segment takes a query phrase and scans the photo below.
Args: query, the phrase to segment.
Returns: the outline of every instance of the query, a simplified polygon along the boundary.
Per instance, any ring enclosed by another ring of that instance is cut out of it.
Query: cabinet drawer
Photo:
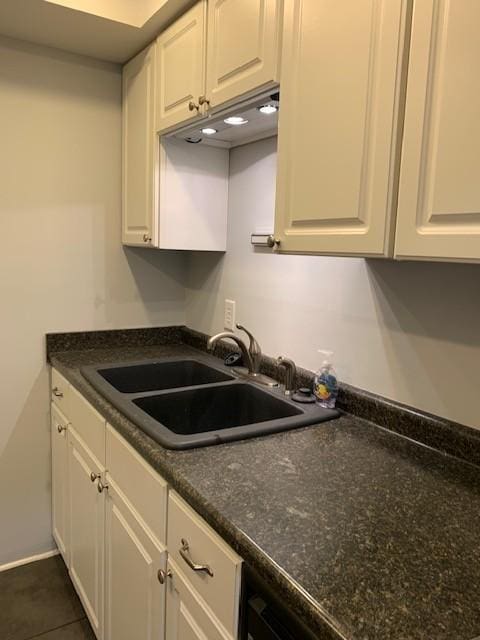
[[[197,593],[205,602],[219,621],[232,636],[237,636],[241,569],[242,560],[178,495],[171,491],[169,495],[168,512],[168,531],[167,535],[169,556],[180,568]],[[186,559],[190,559],[194,563],[207,566],[213,575],[209,575],[206,571],[196,571],[190,567]]]
[[[69,398],[71,390],[71,386],[63,376],[54,368],[51,369],[51,398],[57,407],[59,407],[65,416],[69,417]]]
[[[165,545],[166,539],[166,522],[167,500],[168,493],[167,484],[163,479],[116,431],[113,427],[107,424],[106,441],[106,454],[108,475],[120,489],[130,503],[130,505],[151,531],[158,541]]]
[[[199,597],[179,568],[169,558],[168,565],[169,578],[167,582],[166,613],[166,639],[171,640],[183,640],[187,638],[193,640],[233,640],[237,639],[237,634],[233,635],[225,630],[215,617],[211,611]]]
[[[105,420],[85,399],[76,389],[70,386],[69,408],[68,418],[78,434],[93,454],[103,466],[105,463]]]

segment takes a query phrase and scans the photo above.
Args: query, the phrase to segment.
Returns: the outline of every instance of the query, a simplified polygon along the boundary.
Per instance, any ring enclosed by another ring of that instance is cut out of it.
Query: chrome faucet
[[[260,346],[257,341],[251,333],[251,332],[241,325],[237,323],[236,328],[246,333],[249,339],[249,346],[248,350],[250,357],[253,370],[253,373],[258,373],[259,371],[262,358],[262,352]]]
[[[296,366],[293,360],[286,358],[282,356],[279,356],[276,361],[278,365],[285,367],[285,388],[284,393],[288,396],[295,392]]]
[[[254,337],[246,328],[237,323],[236,328],[245,332],[249,338],[249,347],[247,348],[245,342],[231,331],[225,331],[210,337],[207,343],[207,350],[212,352],[218,340],[224,339],[228,339],[232,340],[237,344],[241,351],[244,363],[247,368],[235,367],[232,370],[239,375],[250,379],[260,384],[271,387],[278,386],[278,382],[264,375],[259,372],[262,358],[262,354],[261,349],[257,341]]]
[[[242,354],[243,360],[248,370],[248,373],[252,375],[254,374],[254,365],[250,354],[244,342],[237,336],[233,332],[229,331],[224,331],[213,336],[208,339],[207,346],[207,350],[212,352],[217,342],[222,339],[231,339],[237,344],[240,349]]]

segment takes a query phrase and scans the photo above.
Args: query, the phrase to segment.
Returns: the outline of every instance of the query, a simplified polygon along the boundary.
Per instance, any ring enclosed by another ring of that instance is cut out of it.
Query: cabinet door
[[[480,196],[479,165],[480,133],[480,76],[478,70],[480,55],[480,39],[478,35],[480,20],[480,3],[476,0],[416,0],[414,4],[401,170],[395,251],[397,257],[445,260],[480,261]]]
[[[59,549],[68,568],[69,565],[68,517],[68,452],[67,435],[68,421],[52,402],[51,409],[51,430],[52,452],[52,521],[53,535]]]
[[[130,61],[123,69],[123,171],[122,194],[122,242],[128,245],[152,245],[156,226],[154,181],[155,163],[156,135],[154,125],[155,43]]]
[[[282,0],[211,0],[208,4],[207,75],[207,95],[212,108],[259,88],[271,86],[278,82],[280,43],[280,35]]]
[[[398,156],[397,123],[402,92],[402,59],[405,42],[407,3],[402,0],[349,0],[345,2],[330,0],[286,0],[284,39],[282,57],[275,237],[280,241],[279,251],[352,255],[381,256],[391,254]]]
[[[230,635],[219,623],[205,604],[198,596],[176,565],[169,559],[168,566],[168,571],[166,609],[166,640],[234,640],[234,636]]]
[[[104,544],[105,492],[98,492],[98,481],[91,481],[91,474],[104,474],[104,469],[98,463],[70,426],[68,439],[69,447],[69,493],[70,515],[69,523],[70,533],[70,575],[86,611],[88,617],[98,639],[103,639],[104,570]]]
[[[156,128],[159,132],[178,124],[203,115],[204,107],[199,106],[199,98],[205,94],[205,26],[206,0],[201,0],[158,37],[156,52]]]
[[[109,488],[106,503],[106,575],[105,579],[106,603],[105,639],[112,640],[158,640],[163,638],[165,623],[165,606],[166,552],[164,548],[152,535],[144,524],[130,507],[113,480],[109,476],[108,481]],[[158,576],[159,569],[164,572]]]

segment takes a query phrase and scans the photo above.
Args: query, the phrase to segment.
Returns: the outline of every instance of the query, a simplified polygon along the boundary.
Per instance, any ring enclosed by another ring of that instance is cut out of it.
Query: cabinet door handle
[[[182,558],[193,571],[198,572],[203,572],[207,574],[212,577],[214,576],[213,572],[208,565],[195,564],[190,555],[189,544],[187,540],[182,538],[181,541],[182,546],[179,551]]]
[[[199,97],[199,105],[202,106],[205,104],[208,110],[210,107],[210,102],[205,95]]]
[[[200,108],[200,106],[193,101],[190,101],[188,107],[190,111],[194,111],[195,110],[198,112]]]
[[[57,426],[57,430],[59,434],[62,434],[62,432],[67,430],[67,427],[63,425],[59,424]]]
[[[97,479],[100,479],[101,475],[96,473],[92,471],[90,475],[90,479],[93,484]]]
[[[143,237],[143,241],[146,243],[151,242],[152,239],[148,234],[144,234]]]
[[[104,484],[99,478],[98,482],[97,487],[99,493],[101,493],[105,490],[108,490],[109,487],[108,484]]]
[[[165,584],[167,576],[168,577],[172,577],[173,575],[170,569],[166,571],[159,569],[157,573],[157,578],[161,585]]]
[[[63,393],[57,388],[59,387],[54,387],[52,390],[53,395],[60,398],[63,398]]]

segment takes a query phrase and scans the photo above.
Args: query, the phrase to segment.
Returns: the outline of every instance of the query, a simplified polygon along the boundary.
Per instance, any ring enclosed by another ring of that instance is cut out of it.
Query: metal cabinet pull
[[[143,237],[143,241],[146,243],[151,242],[152,239],[148,234],[144,234]]]
[[[63,398],[63,392],[60,391],[58,387],[54,387],[52,390],[53,395],[60,398]]]
[[[170,569],[166,571],[159,569],[157,573],[157,578],[161,585],[165,584],[167,576],[168,577],[172,577],[173,575]]]
[[[93,483],[98,479],[100,479],[101,475],[96,473],[92,471],[90,475],[91,482]]]
[[[195,564],[190,555],[189,545],[188,541],[182,538],[181,541],[182,546],[179,551],[182,558],[193,571],[198,572],[204,572],[213,577],[214,575],[212,569],[207,565]]]
[[[57,430],[60,435],[62,432],[67,430],[67,427],[63,425],[59,424],[57,426]]]
[[[109,487],[108,484],[104,484],[99,478],[98,482],[97,487],[99,493],[101,493],[105,490],[108,490]]]
[[[190,101],[188,107],[190,111],[192,111],[196,110],[198,112],[200,108],[199,105],[192,101]]]
[[[202,106],[205,104],[209,110],[210,106],[210,102],[205,95],[199,97],[199,105]]]

